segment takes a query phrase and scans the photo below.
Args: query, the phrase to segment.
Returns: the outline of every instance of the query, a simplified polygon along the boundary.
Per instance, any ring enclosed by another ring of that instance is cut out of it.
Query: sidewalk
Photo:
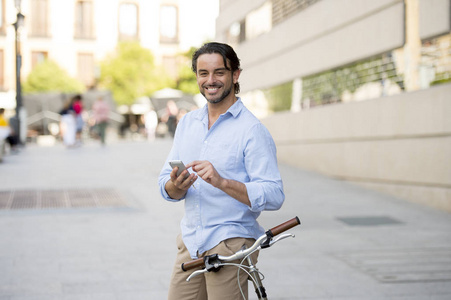
[[[30,145],[17,156],[8,155],[0,165],[0,300],[67,300],[71,299],[116,300],[165,299],[172,266],[176,251],[175,241],[183,211],[183,203],[168,203],[159,196],[157,177],[171,145],[171,140],[157,140],[156,142],[114,143],[102,148],[98,143],[89,143],[77,149],[66,149],[61,145],[47,148]],[[404,299],[451,299],[451,214],[421,206],[285,165],[280,165],[286,194],[286,202],[280,211],[264,212],[259,219],[264,228],[273,227],[297,215],[303,224],[290,230],[297,238],[285,240],[261,252],[258,266],[266,278],[264,282],[270,299]]]

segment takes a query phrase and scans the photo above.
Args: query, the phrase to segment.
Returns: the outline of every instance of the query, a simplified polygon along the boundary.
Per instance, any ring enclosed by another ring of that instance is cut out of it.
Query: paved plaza
[[[99,300],[117,300],[166,299],[169,279],[176,251],[175,238],[179,231],[179,222],[183,214],[183,203],[171,203],[163,200],[158,192],[157,177],[172,143],[171,139],[160,139],[156,141],[115,142],[103,147],[91,140],[81,147],[67,150],[61,143],[49,148],[30,144],[17,155],[6,155],[0,166],[0,300],[70,300],[74,299]],[[258,265],[264,276],[269,299],[307,299],[311,300],[330,299],[391,299],[396,300],[451,299],[451,215],[446,212],[412,203],[287,165],[280,165],[286,196],[285,205],[278,211],[261,213],[260,222],[266,229],[298,216],[303,224],[290,230],[297,237],[284,240],[261,252]],[[250,299],[257,299],[252,293]]]

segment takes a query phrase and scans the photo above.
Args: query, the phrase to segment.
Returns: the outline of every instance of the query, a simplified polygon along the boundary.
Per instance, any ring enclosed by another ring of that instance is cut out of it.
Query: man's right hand
[[[182,171],[182,172],[177,178],[178,167],[175,167],[170,174],[170,180],[166,183],[165,187],[166,191],[171,198],[176,199],[182,199],[185,195],[187,191],[194,183],[198,177],[195,173],[190,174],[187,170]]]

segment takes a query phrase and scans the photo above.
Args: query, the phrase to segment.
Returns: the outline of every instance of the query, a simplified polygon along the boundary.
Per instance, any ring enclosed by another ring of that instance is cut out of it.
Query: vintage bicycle
[[[182,271],[187,271],[199,267],[204,267],[201,269],[195,271],[188,276],[187,281],[196,276],[209,272],[217,272],[224,266],[232,265],[238,267],[237,274],[237,279],[243,299],[246,299],[241,287],[239,278],[241,270],[245,272],[253,283],[258,299],[267,300],[267,294],[262,282],[264,276],[253,263],[250,256],[256,251],[268,248],[280,241],[289,237],[295,237],[295,235],[291,233],[282,233],[296,226],[301,224],[300,220],[297,216],[292,219],[285,222],[271,229],[266,231],[266,233],[259,237],[251,247],[242,249],[230,256],[224,256],[216,254],[210,255],[181,264]],[[239,264],[230,262],[237,260],[241,262]],[[246,261],[248,265],[244,265]]]

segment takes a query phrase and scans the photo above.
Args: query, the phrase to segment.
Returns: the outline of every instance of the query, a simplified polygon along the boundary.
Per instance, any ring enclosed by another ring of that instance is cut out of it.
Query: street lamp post
[[[16,135],[19,139],[19,143],[22,144],[23,142],[21,128],[21,119],[22,101],[21,78],[21,66],[22,62],[21,49],[21,36],[20,31],[24,24],[24,16],[21,12],[21,0],[15,0],[15,6],[17,10],[17,16],[16,21],[13,25],[15,29],[15,46],[16,68],[16,113],[15,117],[16,121],[15,127]]]

